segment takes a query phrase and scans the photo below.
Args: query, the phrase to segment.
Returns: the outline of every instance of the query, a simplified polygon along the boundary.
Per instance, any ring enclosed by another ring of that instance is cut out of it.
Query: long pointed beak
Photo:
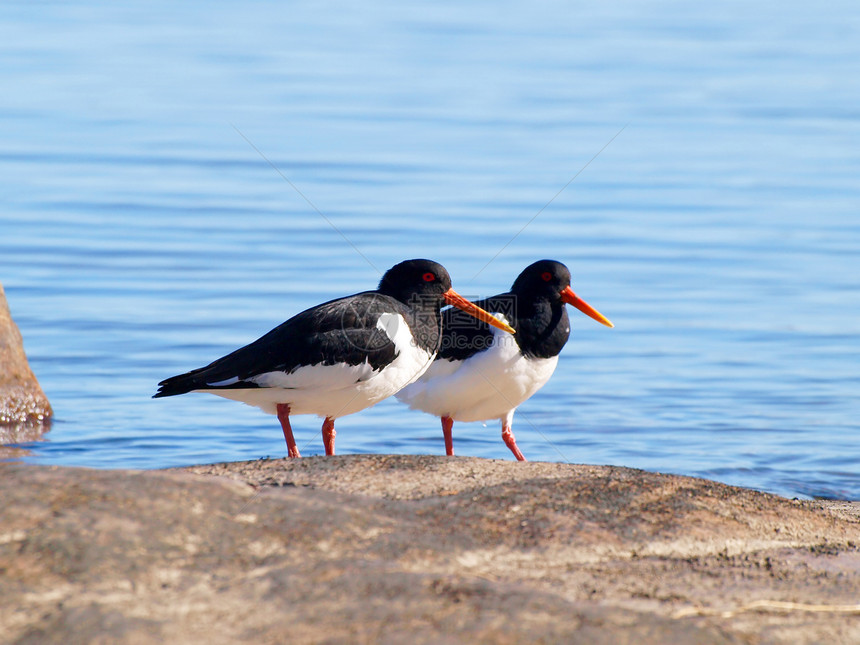
[[[457,293],[451,288],[442,295],[447,303],[460,309],[476,318],[493,326],[509,333],[514,334],[515,330],[506,323],[502,322],[486,311],[474,304]]]
[[[588,316],[608,327],[613,328],[614,324],[608,319],[575,294],[569,285],[560,292],[562,301],[573,306]]]

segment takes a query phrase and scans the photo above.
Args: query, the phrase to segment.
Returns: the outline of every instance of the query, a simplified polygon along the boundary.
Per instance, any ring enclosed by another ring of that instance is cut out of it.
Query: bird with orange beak
[[[513,333],[513,329],[453,291],[447,270],[436,262],[421,259],[400,262],[385,273],[377,289],[329,301],[297,314],[257,340],[204,367],[161,381],[155,398],[193,392],[206,392],[252,405],[278,417],[285,437],[289,457],[300,457],[290,422],[291,415],[314,414],[323,418],[322,435],[326,455],[334,454],[336,419],[360,411],[392,395],[422,375],[430,366],[438,353],[442,336],[442,305],[449,304],[468,317],[472,316],[508,333]]]
[[[546,384],[556,369],[559,354],[570,336],[570,323],[565,305],[569,304],[605,326],[614,327],[610,321],[573,292],[570,273],[565,264],[552,260],[540,260],[525,268],[515,280],[510,291],[477,301],[476,305],[494,314],[514,328],[516,335],[499,334],[485,325],[472,323],[458,311],[450,309],[443,312],[443,331],[442,346],[432,366],[415,382],[400,390],[396,396],[411,407],[440,417],[447,455],[453,455],[453,421],[469,422],[500,419],[502,438],[517,460],[525,460],[512,431],[512,421],[516,408]]]

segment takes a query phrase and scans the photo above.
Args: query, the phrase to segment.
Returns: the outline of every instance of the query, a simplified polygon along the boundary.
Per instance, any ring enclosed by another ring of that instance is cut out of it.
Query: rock
[[[704,643],[860,643],[860,507],[796,501],[703,480],[620,468],[420,456],[357,455],[218,464],[165,471],[106,471],[0,463],[0,631],[10,643],[154,643],[158,642],[259,643]]]
[[[29,366],[23,347],[22,337],[10,314],[2,284],[0,284],[0,444],[31,440],[39,436],[52,415],[51,407],[35,376]]]

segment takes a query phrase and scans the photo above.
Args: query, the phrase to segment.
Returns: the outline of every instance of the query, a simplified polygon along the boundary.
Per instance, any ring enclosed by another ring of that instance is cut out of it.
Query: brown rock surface
[[[51,407],[29,366],[23,347],[21,334],[11,317],[2,284],[0,284],[0,444],[32,440],[38,437],[43,430],[43,425],[52,415]]]
[[[220,464],[167,471],[103,471],[0,463],[0,641],[16,643],[164,642],[345,643],[859,643],[860,632],[860,509],[857,504],[795,501],[703,480],[617,468],[419,456],[366,455]]]

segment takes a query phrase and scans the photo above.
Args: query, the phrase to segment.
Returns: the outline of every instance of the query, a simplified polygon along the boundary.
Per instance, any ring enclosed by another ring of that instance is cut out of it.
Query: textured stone
[[[28,363],[23,347],[22,337],[11,316],[3,288],[0,283],[0,443],[10,443],[31,440],[39,436],[52,415],[52,409]]]
[[[14,643],[587,643],[591,644],[860,643],[860,513],[857,505],[796,501],[703,480],[618,468],[420,456],[357,455],[218,464],[165,471],[107,471],[0,463],[0,641]]]

